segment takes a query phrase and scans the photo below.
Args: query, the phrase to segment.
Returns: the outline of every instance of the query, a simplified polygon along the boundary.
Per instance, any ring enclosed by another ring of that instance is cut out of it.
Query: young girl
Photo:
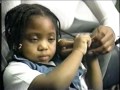
[[[18,6],[17,6],[9,11],[7,13],[5,19],[5,33],[6,37],[12,56],[10,60],[9,59],[9,63],[4,72],[3,78],[4,80],[4,86],[5,90],[42,90],[46,89],[51,90],[58,90],[58,89],[62,90],[66,89],[79,90],[86,90],[87,88],[86,84],[84,80],[84,76],[86,72],[85,68],[81,62],[83,57],[86,53],[87,51],[87,47],[89,47],[91,42],[91,39],[89,35],[81,35],[83,36],[78,35],[75,37],[74,42],[73,49],[69,56],[63,60],[62,61],[57,51],[58,49],[58,45],[57,45],[59,34],[60,36],[60,25],[59,21],[55,15],[48,9],[40,5],[34,4],[22,4]],[[93,88],[101,90],[102,83],[101,80],[102,80],[100,76],[100,70],[98,62],[95,57],[95,59],[91,60],[89,60],[88,66],[91,72],[88,74],[91,80],[91,85],[93,85]],[[98,83],[100,85],[98,85],[94,83]],[[94,88],[94,84],[96,85]]]

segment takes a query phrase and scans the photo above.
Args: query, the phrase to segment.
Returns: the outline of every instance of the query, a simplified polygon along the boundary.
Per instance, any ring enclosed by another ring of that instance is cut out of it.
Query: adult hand
[[[98,54],[96,55],[100,54],[104,54],[107,53],[111,51],[115,45],[115,35],[113,31],[110,27],[106,26],[100,26],[97,28],[96,29],[92,34],[91,36],[92,40],[92,43],[90,51],[89,49],[88,52],[90,54]]]

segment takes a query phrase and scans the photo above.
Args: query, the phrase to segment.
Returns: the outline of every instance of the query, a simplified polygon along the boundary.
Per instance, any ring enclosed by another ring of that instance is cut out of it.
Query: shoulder
[[[13,62],[9,63],[9,64],[6,68],[3,75],[3,79],[5,87],[5,88],[9,87],[7,88],[13,88],[11,90],[16,87],[17,88],[24,87],[22,86],[27,87],[28,87],[32,81],[35,77],[41,74],[41,73],[35,70],[33,70],[27,65],[23,63],[19,62]],[[18,89],[21,90],[23,89]]]

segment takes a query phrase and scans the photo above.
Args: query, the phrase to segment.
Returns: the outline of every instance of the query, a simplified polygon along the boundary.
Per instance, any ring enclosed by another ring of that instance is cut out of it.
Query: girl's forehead
[[[29,26],[33,25],[31,26],[38,26],[36,25],[41,26],[45,26],[46,24],[46,28],[48,26],[56,27],[55,26],[51,18],[46,16],[34,15],[36,16],[31,16],[29,20],[28,21],[28,26],[31,25]]]
[[[40,19],[43,20],[48,20],[52,21],[51,17],[44,15],[33,15],[31,16],[30,16],[28,20],[30,21],[34,21],[39,19],[40,21]]]
[[[30,18],[32,19],[28,21],[30,22],[28,22],[26,30],[25,29],[26,34],[29,33],[55,33],[56,35],[56,29],[54,24],[50,18],[42,16],[34,16]]]

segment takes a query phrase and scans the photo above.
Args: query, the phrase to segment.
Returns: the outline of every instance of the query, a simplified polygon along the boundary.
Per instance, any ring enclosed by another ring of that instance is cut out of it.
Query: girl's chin
[[[49,64],[50,58],[51,57],[45,57],[47,56],[43,57],[42,57],[31,59],[33,62],[45,64]]]
[[[50,58],[48,57],[41,57],[38,59],[39,63],[48,64],[50,60]]]

